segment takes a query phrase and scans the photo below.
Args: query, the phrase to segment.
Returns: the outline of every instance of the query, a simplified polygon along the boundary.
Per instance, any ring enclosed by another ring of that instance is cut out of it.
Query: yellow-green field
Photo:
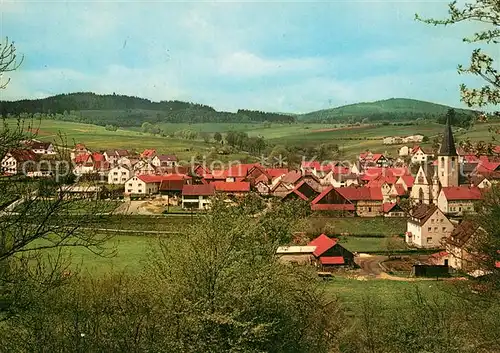
[[[223,133],[231,130],[247,132],[251,136],[263,136],[270,145],[288,145],[302,147],[318,145],[322,143],[336,143],[341,147],[346,157],[352,157],[362,151],[369,150],[395,154],[399,146],[395,145],[389,146],[382,144],[382,138],[389,136],[402,136],[420,133],[432,139],[443,130],[443,126],[435,123],[427,123],[420,125],[404,126],[370,125],[349,127],[339,124],[308,124],[304,123],[290,124],[273,124],[267,127],[263,124],[250,124],[209,123],[205,124],[164,124],[163,128],[170,132],[186,129],[195,131],[212,133],[217,132]],[[116,131],[107,131],[104,127],[93,125],[55,120],[32,121],[34,131],[37,132],[38,138],[45,141],[58,141],[58,135],[62,134],[70,145],[76,142],[84,143],[90,148],[96,150],[104,150],[110,148],[120,148],[140,151],[147,148],[155,148],[160,153],[175,153],[179,158],[188,160],[195,154],[208,154],[211,148],[216,146],[215,142],[204,142],[201,138],[194,140],[187,140],[178,138],[155,136],[135,130],[120,129]],[[484,124],[478,124],[468,131],[456,133],[456,140],[469,138],[473,141],[483,140],[490,141],[491,135],[488,130],[490,126],[500,127],[500,122]],[[249,157],[245,153],[225,157],[227,158],[241,158]]]

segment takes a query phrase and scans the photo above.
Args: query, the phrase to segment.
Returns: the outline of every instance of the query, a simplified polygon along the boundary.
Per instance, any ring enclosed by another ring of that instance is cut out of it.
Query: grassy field
[[[346,158],[351,158],[360,152],[369,149],[373,151],[385,152],[396,155],[399,146],[395,145],[389,146],[382,144],[382,139],[387,136],[402,136],[419,133],[431,138],[443,131],[443,126],[435,123],[427,123],[415,126],[370,125],[346,127],[340,124],[311,124],[307,123],[287,124],[272,124],[268,126],[261,124],[241,124],[219,123],[193,124],[176,124],[170,123],[163,126],[166,131],[172,132],[186,129],[211,133],[218,132],[224,133],[231,130],[247,132],[251,136],[262,136],[272,145],[299,146],[304,147],[318,145],[322,143],[337,143],[341,148]],[[47,141],[58,141],[58,134],[62,133],[70,146],[76,142],[83,142],[90,148],[96,150],[104,150],[110,148],[120,148],[141,151],[147,148],[154,148],[160,153],[175,153],[180,159],[188,160],[195,154],[208,154],[211,148],[217,145],[213,142],[206,143],[200,139],[194,140],[188,140],[177,138],[154,136],[132,129],[120,129],[116,131],[107,131],[104,127],[93,125],[55,120],[32,121],[33,130],[37,132],[39,139]],[[463,134],[457,134],[457,140],[469,138],[473,141],[482,140],[490,140],[489,126],[493,125],[500,126],[500,121],[490,124],[478,124]],[[249,157],[245,152],[222,157],[228,159],[244,159]],[[429,147],[430,143],[423,146]]]
[[[372,252],[387,251],[386,238],[354,237],[356,236],[346,236],[340,238],[340,244],[352,252]],[[391,244],[391,250],[404,250],[408,249],[405,242],[403,238],[397,237],[394,244]]]
[[[361,310],[362,302],[370,299],[382,308],[389,308],[397,310],[403,310],[411,305],[410,299],[415,296],[416,290],[418,290],[425,296],[432,297],[430,296],[446,294],[447,283],[440,281],[431,281],[411,282],[387,280],[365,280],[351,279],[340,277],[336,277],[324,284],[324,289],[327,294],[338,298],[344,307],[350,312],[356,312]]]
[[[402,218],[386,218],[382,217],[368,218],[360,218],[358,217],[346,218],[311,217],[309,220],[311,227],[317,231],[324,231],[328,230],[329,234],[327,235],[336,235],[344,233],[351,235],[376,235],[391,236],[403,234],[406,230],[406,220]]]

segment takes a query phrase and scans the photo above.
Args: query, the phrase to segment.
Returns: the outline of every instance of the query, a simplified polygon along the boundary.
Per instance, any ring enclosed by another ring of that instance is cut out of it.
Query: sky
[[[218,110],[256,109],[270,111],[301,113],[353,103],[398,97],[419,99],[460,107],[459,83],[478,83],[474,79],[457,73],[457,64],[467,64],[474,46],[462,42],[462,38],[478,29],[469,24],[441,27],[430,26],[414,20],[416,12],[425,17],[444,17],[447,13],[447,1],[267,1],[182,2],[178,1],[0,1],[0,36],[14,41],[18,52],[24,59],[19,69],[1,79],[12,78],[9,86],[0,92],[0,99],[39,98],[61,93],[87,91],[133,95],[157,101],[174,99],[211,105]]]

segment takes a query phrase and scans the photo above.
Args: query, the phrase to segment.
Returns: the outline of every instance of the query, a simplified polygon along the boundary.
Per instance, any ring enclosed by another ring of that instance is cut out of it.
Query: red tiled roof
[[[430,255],[431,257],[436,258],[440,258],[445,257],[449,255],[448,252],[444,251],[440,251],[442,252],[435,253]]]
[[[82,154],[75,156],[74,162],[77,164],[82,164],[87,162],[91,156],[90,154]]]
[[[156,150],[154,149],[146,149],[141,155],[142,158],[147,158],[151,157],[156,154]]]
[[[143,181],[147,183],[160,183],[164,181],[183,181],[191,179],[192,178],[188,176],[183,174],[179,174],[157,175],[149,175],[145,174],[143,175],[139,175],[138,178]]]
[[[354,211],[355,209],[355,205],[350,203],[348,204],[321,204],[315,203],[317,204],[311,204],[311,210],[314,211]]]
[[[101,162],[105,160],[105,158],[103,154],[97,152],[93,152],[92,155],[92,159],[93,157],[94,162]]]
[[[321,234],[321,235],[311,241],[308,245],[309,246],[316,246],[316,248],[313,253],[314,257],[319,257],[324,253],[337,244],[337,239],[333,238],[330,238],[324,234]]]
[[[341,265],[345,263],[344,258],[341,256],[334,256],[330,257],[320,257],[320,263],[323,265]]]
[[[400,176],[400,177],[404,182],[408,188],[414,187],[413,186],[415,178],[411,175],[402,175],[404,176]]]
[[[375,162],[382,158],[383,156],[383,154],[373,154],[372,157],[373,161],[375,161]]]
[[[388,213],[398,204],[394,203],[384,203],[382,206],[382,210],[384,213]]]
[[[496,261],[495,263],[495,267],[500,269],[500,261]]]
[[[178,192],[182,191],[184,185],[186,180],[184,179],[177,180],[175,179],[165,180],[165,179],[161,181],[160,188],[161,191],[178,191]]]
[[[247,176],[248,170],[255,166],[260,164],[253,163],[255,164],[239,164],[232,166],[229,167],[226,172],[228,177],[241,177],[243,178]]]
[[[211,172],[209,168],[205,166],[201,165],[197,165],[194,169],[194,173],[200,176],[211,174]]]
[[[442,187],[442,191],[444,195],[448,201],[453,200],[478,200],[482,198],[481,191],[478,187],[461,186],[459,187]]]
[[[17,149],[16,150],[12,150],[9,152],[14,159],[18,162],[31,161],[33,161],[37,159],[37,155],[31,150]]]
[[[406,194],[406,192],[402,184],[394,184],[394,187],[396,191],[396,195],[398,196],[402,196]]]
[[[285,195],[285,197],[286,197],[291,194],[295,194],[300,198],[305,201],[309,200],[308,199],[308,198],[296,188],[294,189]]]
[[[212,184],[208,184],[206,185],[184,185],[183,189],[182,190],[182,195],[187,196],[213,196],[215,193],[215,189],[213,185]]]
[[[144,182],[149,183],[161,183],[164,177],[159,175],[148,175],[144,174],[146,175],[141,175],[137,176],[138,178]]]
[[[300,171],[298,171],[294,170],[289,172],[282,177],[281,182],[285,184],[294,184],[301,178],[302,174]]]
[[[275,178],[283,175],[287,173],[288,173],[289,170],[285,168],[269,168],[271,169],[266,169],[267,174],[272,178],[274,179]]]
[[[250,190],[250,183],[248,182],[232,182],[216,181],[211,184],[215,187],[216,192],[217,191],[224,192],[249,192]]]

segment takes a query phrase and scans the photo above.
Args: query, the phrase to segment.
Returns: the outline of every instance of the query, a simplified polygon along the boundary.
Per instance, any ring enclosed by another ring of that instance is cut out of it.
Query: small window
[[[434,232],[437,232],[438,231],[438,227],[434,227]]]
[[[431,243],[432,243],[432,237],[427,237],[427,239],[426,239],[428,244]]]
[[[428,232],[432,232],[432,227],[428,227]]]
[[[138,193],[142,193],[142,189],[140,189],[139,188]]]
[[[128,192],[131,193],[132,191],[132,189],[128,189]]]
[[[444,219],[440,219],[440,222],[443,223]]]
[[[446,232],[446,227],[442,227],[442,232]]]
[[[434,219],[431,219],[431,223],[434,223]]]

